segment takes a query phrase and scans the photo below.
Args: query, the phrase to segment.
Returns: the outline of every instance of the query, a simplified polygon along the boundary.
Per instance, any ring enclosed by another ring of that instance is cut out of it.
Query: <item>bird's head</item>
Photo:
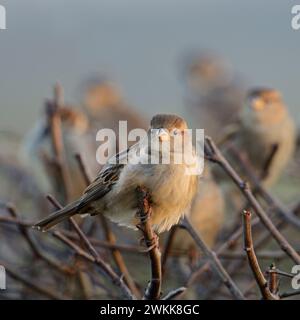
[[[246,99],[246,108],[245,108],[242,116],[244,119],[248,117],[248,120],[258,122],[262,125],[270,125],[280,123],[286,114],[286,107],[282,99],[280,92],[274,89],[258,88],[259,89],[254,89],[249,92]]]
[[[182,118],[176,115],[168,114],[158,114],[153,117],[150,124],[150,128],[149,132],[155,132],[158,137],[160,141],[169,141],[173,139],[178,135],[184,135],[185,130],[189,128],[188,127],[186,121]]]
[[[84,104],[87,109],[92,115],[98,113],[100,109],[112,107],[120,103],[122,99],[120,91],[116,85],[106,80],[90,80],[85,87],[84,98]]]
[[[151,146],[152,150],[163,150],[163,146],[166,146],[166,151],[171,153],[176,152],[181,153],[185,150],[184,148],[191,143],[190,135],[186,121],[182,118],[176,115],[168,114],[158,114],[153,117],[151,121],[150,126],[148,133],[149,141],[151,141]]]
[[[187,68],[188,83],[190,88],[196,90],[200,90],[203,94],[216,87],[224,85],[230,81],[231,77],[231,72],[229,66],[220,58],[210,53],[203,53],[198,56],[192,59],[190,63]]]
[[[71,107],[73,106],[65,106],[67,107],[62,107],[58,110],[58,114],[60,115],[62,123],[64,127],[70,130],[74,130],[75,133],[81,134],[85,133],[87,130],[89,125],[87,117],[81,112]]]

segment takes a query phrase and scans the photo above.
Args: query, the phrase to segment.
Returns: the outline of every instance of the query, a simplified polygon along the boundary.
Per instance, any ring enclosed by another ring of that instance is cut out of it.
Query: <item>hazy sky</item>
[[[106,0],[0,0],[7,10],[7,30],[0,32],[0,129],[12,128],[22,132],[30,127],[37,116],[45,97],[51,96],[51,85],[58,80],[64,85],[68,101],[76,101],[78,96],[76,92],[79,85],[86,77],[97,72],[106,72],[119,82],[127,99],[135,106],[150,115],[158,111],[183,111],[182,90],[178,75],[178,63],[182,54],[193,49],[211,49],[224,56],[251,85],[266,85],[278,88],[282,91],[295,116],[300,120],[298,113],[300,106],[300,31],[291,30],[291,7],[298,1],[280,0],[234,0]]]

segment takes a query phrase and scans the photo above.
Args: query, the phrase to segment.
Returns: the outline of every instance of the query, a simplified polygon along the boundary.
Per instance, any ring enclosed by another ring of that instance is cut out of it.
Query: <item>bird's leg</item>
[[[144,241],[146,242],[147,250],[146,248],[147,252],[155,248],[158,248],[159,250],[159,239],[158,235],[154,232],[153,233],[153,238],[149,240]]]
[[[144,252],[148,252],[155,248],[159,248],[159,239],[156,233],[153,231],[150,220],[152,214],[151,205],[151,198],[149,193],[146,188],[140,187],[137,188],[138,204],[138,210],[136,213],[136,218],[140,221],[136,226],[144,235],[139,242],[144,242],[147,248]]]
[[[154,232],[153,231],[153,235],[152,239],[145,239],[145,237],[144,236],[139,239],[139,244],[141,245],[145,244],[147,248],[145,249],[139,250],[142,252],[148,252],[152,250],[154,248],[159,248],[159,239],[158,235]],[[141,224],[137,224],[136,226],[139,230],[143,231],[143,226],[142,228]]]

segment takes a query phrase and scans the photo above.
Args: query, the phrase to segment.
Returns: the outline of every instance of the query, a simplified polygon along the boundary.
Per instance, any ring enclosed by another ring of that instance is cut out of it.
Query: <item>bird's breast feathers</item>
[[[137,222],[135,216],[137,209],[136,187],[142,186],[148,189],[151,195],[152,205],[152,223],[157,231],[161,232],[170,228],[173,224],[177,223],[180,218],[189,207],[197,188],[197,176],[186,175],[186,165],[132,165],[128,164],[123,169],[118,181],[114,186],[110,193],[106,194],[107,210],[103,213],[113,221],[129,227],[134,227]]]

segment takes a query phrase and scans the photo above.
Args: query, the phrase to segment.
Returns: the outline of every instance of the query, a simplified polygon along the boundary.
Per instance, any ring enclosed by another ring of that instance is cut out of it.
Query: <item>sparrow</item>
[[[159,114],[152,118],[146,137],[133,146],[115,156],[115,162],[109,161],[101,170],[97,177],[87,188],[81,198],[37,223],[35,227],[44,231],[69,217],[79,214],[88,214],[92,215],[102,214],[112,221],[124,226],[135,229],[139,221],[136,216],[137,209],[137,198],[136,191],[137,187],[145,187],[151,195],[151,204],[152,210],[150,221],[154,231],[158,233],[168,230],[179,221],[182,215],[188,210],[197,188],[197,175],[187,174],[191,168],[199,166],[199,160],[196,154],[192,153],[189,161],[178,164],[173,160],[179,155],[184,156],[185,148],[180,152],[174,147],[175,137],[182,137],[185,144],[191,143],[191,138],[186,131],[188,127],[186,121],[177,115]],[[170,158],[170,163],[158,162],[153,163],[148,161],[153,155],[157,155],[160,160],[166,153]],[[130,161],[123,163],[124,158],[128,158],[133,153],[136,162]],[[170,148],[162,148],[165,143],[169,144]],[[153,142],[158,140],[158,144]]]
[[[119,121],[127,121],[127,127],[128,131],[136,128],[147,129],[147,124],[144,118],[139,115],[137,111],[135,110],[125,102],[119,89],[114,83],[102,77],[98,77],[88,80],[84,90],[83,105],[85,110],[86,110],[92,126],[96,129],[106,128],[114,130],[114,132],[118,133]]]
[[[111,129],[115,134],[115,141],[108,142],[110,146],[109,155],[117,153],[124,149],[133,145],[137,142],[126,138],[127,144],[126,146],[122,145],[122,141],[119,136],[124,134],[120,129],[119,126],[121,122],[126,123],[126,133],[130,134],[131,130],[138,129],[147,130],[148,125],[144,119],[139,113],[126,103],[117,85],[103,76],[97,76],[88,80],[87,80],[82,89],[83,93],[82,102],[83,109],[89,120],[90,126],[90,142],[94,147],[98,159],[102,157],[99,155],[98,150],[101,141],[97,140],[98,134],[102,129]],[[106,159],[97,160],[97,163],[102,166]]]
[[[198,128],[205,129],[206,134],[212,137],[217,143],[222,140],[224,135],[230,135],[233,129],[234,131],[238,122],[239,112],[243,104],[245,93],[242,83],[233,73],[224,61],[215,55],[206,53],[203,53],[198,56],[191,58],[185,69],[186,105],[194,118]]]
[[[218,235],[223,225],[224,219],[225,205],[223,193],[221,189],[214,179],[207,163],[205,167],[203,175],[199,176],[198,188],[192,202],[191,208],[187,215],[194,228],[198,231],[205,243],[211,248],[215,243]],[[194,240],[187,234],[185,230],[178,229],[174,238],[173,249],[186,252],[196,250],[196,246]]]
[[[71,182],[70,185],[71,191],[70,198],[74,199],[80,196],[86,185],[83,179],[81,171],[75,158],[75,153],[80,153],[89,170],[89,174],[95,176],[99,167],[96,162],[95,157],[95,150],[90,140],[89,133],[89,123],[87,118],[83,113],[71,106],[66,105],[61,107],[57,111],[61,120],[61,125],[65,159],[67,169],[68,169]],[[37,122],[33,128],[26,136],[22,144],[20,155],[21,160],[32,173],[35,177],[37,182],[45,193],[52,193],[56,191],[55,182],[52,175],[49,176],[46,172],[43,156],[51,157],[52,153],[52,147],[51,134],[47,117],[45,113]]]
[[[294,121],[291,117],[279,91],[267,88],[257,88],[249,91],[246,100],[245,108],[242,109],[240,127],[237,133],[235,142],[239,150],[246,155],[251,165],[256,172],[260,177],[268,161],[270,161],[266,176],[262,178],[263,185],[267,187],[271,186],[276,182],[291,159],[294,153],[296,145],[296,131]]]

